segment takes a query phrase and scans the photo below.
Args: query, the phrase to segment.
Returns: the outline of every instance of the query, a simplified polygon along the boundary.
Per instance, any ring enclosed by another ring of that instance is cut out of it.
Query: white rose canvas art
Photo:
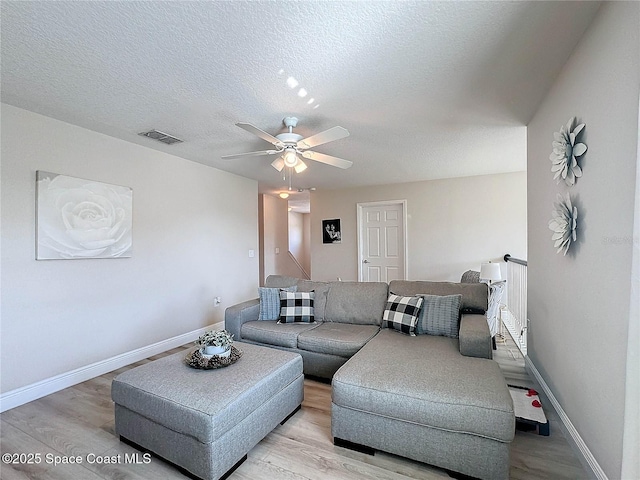
[[[36,171],[37,213],[37,241],[36,260],[63,259],[84,259],[132,257],[132,212],[133,190],[128,187],[114,185],[42,171]]]

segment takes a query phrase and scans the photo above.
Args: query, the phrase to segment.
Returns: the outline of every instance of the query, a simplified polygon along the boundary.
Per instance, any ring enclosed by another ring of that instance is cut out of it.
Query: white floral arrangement
[[[572,205],[569,193],[564,197],[560,194],[557,195],[558,202],[554,202],[554,209],[552,213],[552,220],[549,221],[549,229],[553,231],[552,240],[554,240],[554,247],[557,248],[557,253],[563,251],[563,255],[566,255],[572,243],[576,241],[577,236],[576,232],[578,212],[576,207]]]
[[[580,124],[573,128],[575,117],[572,117],[565,126],[561,127],[560,131],[554,133],[554,140],[552,143],[553,150],[549,157],[552,163],[551,171],[555,173],[554,178],[559,183],[561,177],[569,187],[574,185],[577,178],[582,176],[582,170],[578,163],[578,157],[582,156],[587,150],[587,146],[583,143],[577,142],[577,138],[584,128],[585,124]]]
[[[195,344],[201,347],[214,346],[222,347],[226,349],[230,347],[233,342],[233,335],[225,330],[210,330],[201,335],[196,341]]]

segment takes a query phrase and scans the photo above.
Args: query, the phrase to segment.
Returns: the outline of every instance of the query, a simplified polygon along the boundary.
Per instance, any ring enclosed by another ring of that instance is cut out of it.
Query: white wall
[[[310,215],[291,211],[288,214],[288,224],[289,250],[307,273],[310,271],[310,250],[309,237],[307,229],[309,222],[304,218]]]
[[[262,265],[260,283],[264,284],[264,279],[270,275],[284,275],[302,278],[302,273],[289,255],[289,243],[288,224],[288,201],[271,195],[260,194],[261,222],[260,232],[261,238],[261,259]]]
[[[311,221],[311,217],[310,213],[302,214],[303,220],[303,240],[305,247],[305,255],[302,264],[308,274],[311,275]]]
[[[634,202],[637,161],[638,124],[638,102],[640,87],[640,4],[632,2],[605,2],[578,45],[528,127],[528,243],[529,247],[528,294],[530,324],[528,352],[531,360],[544,379],[606,476],[612,479],[621,479],[622,443],[624,424],[625,374],[627,358],[627,334],[630,321],[631,260],[633,237]],[[584,176],[571,188],[554,182],[549,157],[554,133],[574,115],[586,124],[584,140],[589,148],[582,161]],[[569,191],[578,208],[578,243],[566,257],[555,252],[548,227],[556,194]]]
[[[625,390],[625,403],[623,449],[622,478],[640,478],[640,137],[638,143],[638,161],[636,165],[636,179],[634,231],[632,249],[632,276],[631,281],[629,325],[627,347],[627,360]],[[639,118],[640,116],[640,97],[639,99]]]
[[[1,389],[3,393],[188,332],[222,321],[226,307],[255,296],[258,283],[258,258],[248,258],[248,249],[257,249],[257,182],[3,104],[2,108],[1,273],[2,290]],[[35,261],[35,187],[36,169],[130,187],[133,189],[133,258],[123,259]],[[213,298],[222,297],[222,306],[214,307]]]
[[[488,260],[499,261],[506,252],[517,258],[526,258],[526,172],[468,177],[338,190],[311,192],[311,223],[312,279],[317,280],[357,280],[358,263],[357,252],[357,203],[390,200],[407,200],[408,226],[408,279],[459,281],[463,272],[469,269],[479,270],[481,263]],[[321,220],[330,218],[341,218],[342,243],[323,245],[322,241]]]

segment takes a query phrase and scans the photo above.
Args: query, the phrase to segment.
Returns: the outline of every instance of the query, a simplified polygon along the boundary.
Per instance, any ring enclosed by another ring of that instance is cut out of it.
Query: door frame
[[[402,214],[403,224],[402,233],[403,237],[404,261],[404,276],[403,280],[407,280],[408,276],[408,256],[407,213],[407,199],[402,200],[395,200],[368,202],[357,203],[357,240],[358,250],[357,254],[358,262],[358,281],[363,281],[363,254],[364,248],[363,244],[364,240],[363,229],[363,209],[366,207],[388,205],[401,205],[403,210]]]

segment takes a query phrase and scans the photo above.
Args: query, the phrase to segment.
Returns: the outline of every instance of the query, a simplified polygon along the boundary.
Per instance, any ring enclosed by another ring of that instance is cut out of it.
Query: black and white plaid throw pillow
[[[416,325],[420,309],[423,302],[423,298],[418,296],[401,296],[390,294],[384,311],[383,318],[382,327],[387,328],[394,329],[410,335],[415,336]]]
[[[315,321],[314,314],[314,304],[315,292],[294,292],[280,291],[280,319],[278,323],[310,323]]]

